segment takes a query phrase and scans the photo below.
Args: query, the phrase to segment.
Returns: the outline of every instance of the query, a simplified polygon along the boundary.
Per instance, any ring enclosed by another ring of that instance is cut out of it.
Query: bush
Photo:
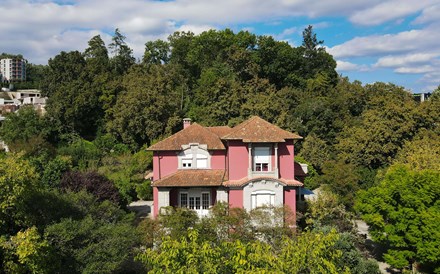
[[[81,139],[77,139],[67,146],[59,148],[58,153],[61,155],[70,156],[72,159],[72,165],[78,169],[84,171],[90,169],[95,169],[99,166],[102,155],[101,151],[94,143]]]
[[[54,188],[59,187],[60,182],[62,177],[64,173],[71,169],[72,164],[71,161],[70,157],[57,156],[56,158],[49,162],[47,164],[44,168],[44,170],[41,179],[42,183],[46,186],[50,188]]]
[[[153,199],[153,195],[152,191],[151,182],[148,180],[136,185],[136,189],[137,197],[142,200],[151,200]]]
[[[76,192],[84,190],[94,195],[100,201],[108,200],[122,206],[127,205],[122,200],[118,190],[113,183],[105,177],[101,175],[96,172],[88,172],[84,173],[82,172],[74,171],[72,172],[66,172],[63,176],[61,180],[61,188],[66,190],[70,190]]]

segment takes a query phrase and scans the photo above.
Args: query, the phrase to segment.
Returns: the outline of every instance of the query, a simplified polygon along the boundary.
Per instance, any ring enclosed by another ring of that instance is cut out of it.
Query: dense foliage
[[[439,187],[440,181],[440,170],[411,171],[408,167],[398,165],[390,168],[382,181],[378,185],[360,193],[356,207],[363,215],[363,217],[370,226],[370,231],[373,239],[388,244],[389,248],[384,257],[387,262],[398,268],[402,268],[416,262],[433,269],[436,273],[440,273],[440,191]]]

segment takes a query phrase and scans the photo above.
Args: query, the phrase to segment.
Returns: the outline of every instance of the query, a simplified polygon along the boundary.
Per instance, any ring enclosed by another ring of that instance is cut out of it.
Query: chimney
[[[183,121],[183,127],[184,129],[190,126],[191,124],[191,118],[184,118]]]

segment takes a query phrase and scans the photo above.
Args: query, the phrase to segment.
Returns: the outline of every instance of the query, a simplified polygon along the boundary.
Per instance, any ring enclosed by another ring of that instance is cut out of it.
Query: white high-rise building
[[[0,60],[0,73],[2,76],[2,81],[25,81],[26,79],[26,62],[24,59],[16,58],[6,58]]]

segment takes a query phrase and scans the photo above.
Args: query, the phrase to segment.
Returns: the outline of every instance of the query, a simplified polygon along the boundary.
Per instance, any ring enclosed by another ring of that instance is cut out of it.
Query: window
[[[180,193],[180,207],[188,207],[188,193]]]
[[[195,209],[200,209],[201,199],[201,197],[199,196],[197,197],[195,197]]]
[[[271,191],[266,191],[262,190],[264,191],[256,191],[251,194],[251,205],[252,209],[253,209],[264,206],[274,206],[275,204],[275,193]]]
[[[209,209],[210,203],[210,197],[209,193],[202,193],[202,209]]]
[[[210,168],[210,155],[208,151],[207,150],[198,148],[197,150],[192,147],[193,148],[186,149],[182,152],[179,155],[179,168],[182,169],[206,169]]]
[[[256,147],[254,151],[254,171],[259,171],[261,172],[270,171],[270,148],[268,147]]]
[[[207,163],[208,161],[207,156],[201,154],[197,154],[196,162],[197,166],[195,167],[200,168],[208,168],[208,163]]]
[[[186,158],[182,159],[182,168],[191,168],[192,166],[192,158]]]
[[[209,209],[210,205],[210,193],[208,192],[196,193],[180,192],[179,198],[180,200],[180,207],[186,207],[190,209],[197,210],[201,210],[199,209],[205,210]]]

